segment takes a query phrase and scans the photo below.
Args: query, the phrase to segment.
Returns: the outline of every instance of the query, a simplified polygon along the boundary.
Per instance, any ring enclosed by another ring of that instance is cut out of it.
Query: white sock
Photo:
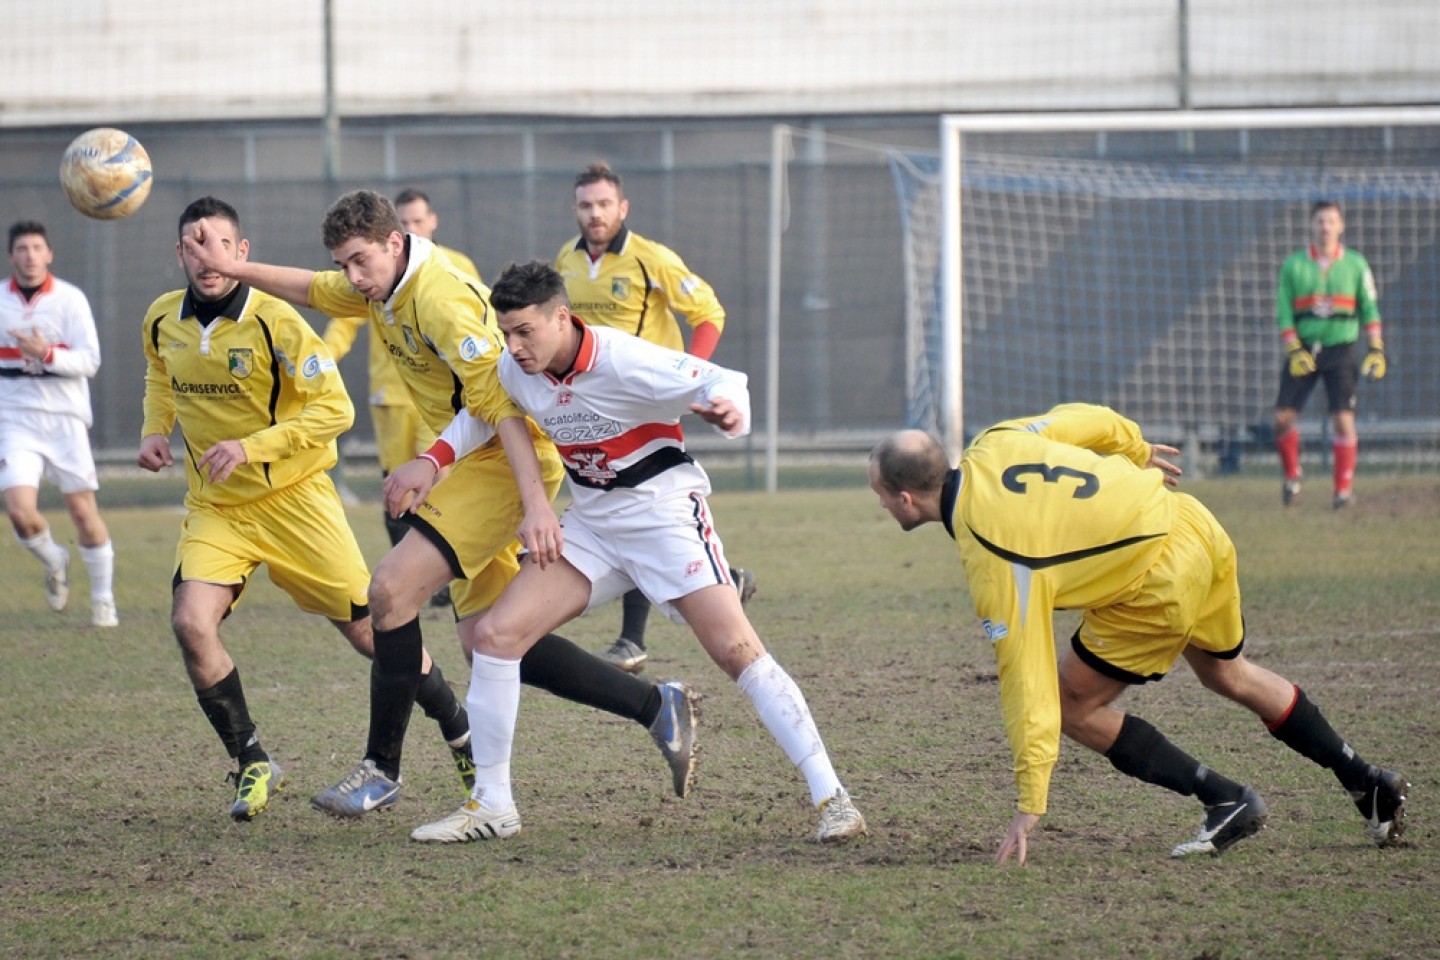
[[[471,749],[476,768],[476,785],[472,796],[481,799],[484,807],[491,810],[504,810],[513,805],[510,778],[510,763],[520,697],[520,665],[518,660],[507,660],[476,654],[472,658],[472,675],[466,701],[471,733]]]
[[[28,550],[40,560],[48,572],[56,571],[62,567],[66,558],[65,551],[53,541],[49,527],[40,533],[29,539],[20,538],[17,533],[17,540]]]
[[[113,593],[114,548],[111,541],[97,546],[79,546],[79,553],[87,569],[90,581],[92,599],[111,598]]]
[[[751,699],[762,722],[806,779],[813,803],[818,806],[842,788],[814,722],[803,694],[790,676],[770,655],[766,654],[746,668],[737,680],[738,687]]]

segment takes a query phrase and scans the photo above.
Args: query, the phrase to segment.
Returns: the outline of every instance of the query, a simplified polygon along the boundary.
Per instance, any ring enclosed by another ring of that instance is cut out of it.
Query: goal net
[[[1359,402],[1363,457],[1435,462],[1440,431],[1440,173],[1440,109],[1382,111],[1236,112],[944,118],[941,157],[908,157],[892,164],[906,221],[907,411],[913,423],[940,433],[954,451],[976,428],[1068,401],[1104,403],[1139,421],[1149,432],[1228,453],[1243,443],[1266,445],[1283,352],[1274,326],[1276,275],[1285,257],[1307,243],[1310,205],[1323,199],[1340,202],[1346,219],[1345,243],[1367,256],[1376,276],[1391,370],[1384,382],[1362,384]],[[1324,430],[1324,391],[1316,391],[1303,418],[1306,433]]]

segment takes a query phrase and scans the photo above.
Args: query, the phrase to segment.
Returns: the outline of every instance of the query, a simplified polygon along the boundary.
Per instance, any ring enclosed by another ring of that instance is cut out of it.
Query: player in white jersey
[[[48,479],[60,489],[78,534],[80,554],[90,576],[93,626],[110,628],[119,624],[113,594],[113,547],[95,498],[98,482],[88,432],[92,419],[88,382],[101,365],[98,338],[88,299],[77,287],[52,275],[53,252],[43,223],[19,220],[8,229],[8,252],[14,272],[0,289],[0,484],[8,515],[19,541],[45,566],[47,604],[58,613],[68,605],[70,551],[54,542],[49,525],[37,507],[40,480]]]
[[[554,442],[565,466],[572,503],[563,516],[561,545],[533,555],[472,633],[472,677],[468,699],[477,782],[470,800],[452,815],[411,833],[418,842],[452,842],[513,835],[521,830],[508,773],[520,696],[519,659],[537,639],[586,610],[637,586],[671,617],[690,626],[708,654],[748,694],[765,726],[804,776],[820,815],[817,841],[845,841],[867,832],[864,820],[839,781],[798,685],[766,651],[744,612],[706,502],[711,485],[703,469],[686,453],[679,417],[692,411],[732,438],[749,432],[749,399],[744,375],[614,330],[588,327],[570,313],[563,277],[546,262],[507,267],[492,291],[492,302],[508,348],[497,364],[502,385]],[[426,455],[392,474],[386,484],[387,507],[397,508],[412,491],[420,501],[443,463],[490,439],[493,428],[463,412]]]

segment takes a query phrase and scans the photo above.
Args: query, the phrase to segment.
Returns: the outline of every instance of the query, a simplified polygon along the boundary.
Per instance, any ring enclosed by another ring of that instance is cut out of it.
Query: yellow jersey
[[[146,369],[142,435],[168,435],[178,422],[184,439],[189,501],[223,506],[251,502],[335,465],[337,456],[335,439],[353,424],[354,409],[333,359],[308,322],[287,302],[241,285],[231,300],[234,316],[222,315],[202,327],[187,288],[158,297],[147,311],[142,332]],[[224,440],[240,440],[248,459],[222,484],[213,484],[195,466],[203,452]]]
[[[1175,517],[1175,504],[1158,469],[1143,469],[1152,455],[1136,424],[1105,407],[1067,403],[1041,416],[1004,422],[980,434],[965,451],[942,491],[941,518],[958,546],[976,612],[996,655],[1002,711],[1013,758],[1021,812],[1045,813],[1050,776],[1058,756],[1061,718],[1052,615],[1056,608],[1094,609],[1133,597],[1162,549]]]
[[[573,311],[589,324],[616,328],[669,349],[684,352],[685,346],[677,315],[682,315],[693,329],[704,323],[714,324],[717,334],[723,330],[725,313],[710,285],[689,270],[680,257],[667,247],[636,234],[623,226],[599,260],[590,259],[583,237],[575,236],[561,248],[554,263],[564,280]]]
[[[412,402],[397,368],[392,362],[380,337],[370,336],[367,361],[368,385],[368,402],[370,406],[411,406]],[[337,363],[349,353],[362,328],[368,324],[368,316],[364,313],[353,317],[332,317],[321,336]],[[477,280],[482,280],[471,258],[458,251],[437,244],[434,249],[443,254],[453,264]]]
[[[382,343],[425,423],[435,434],[440,434],[462,408],[493,426],[508,417],[524,417],[500,384],[495,365],[505,349],[503,339],[492,318],[488,288],[477,279],[462,272],[423,238],[408,235],[408,264],[393,293],[383,302],[372,302],[352,288],[342,271],[317,272],[309,285],[308,300],[313,307],[333,317],[368,315],[371,335]],[[537,444],[549,442],[532,422],[528,426]],[[485,446],[499,446],[498,436]]]

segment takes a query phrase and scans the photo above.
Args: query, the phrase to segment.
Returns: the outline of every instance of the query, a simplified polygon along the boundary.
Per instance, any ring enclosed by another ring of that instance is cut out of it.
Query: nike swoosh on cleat
[[[362,800],[362,809],[367,812],[371,811],[398,793],[398,787],[377,798],[366,797]]]
[[[1197,838],[1200,841],[1208,841],[1214,838],[1221,831],[1237,816],[1247,808],[1249,804],[1241,802],[1236,804],[1236,809],[1231,812],[1224,820],[1213,829],[1207,832],[1203,830]]]
[[[669,718],[669,726],[672,732],[672,736],[667,738],[666,743],[667,748],[673,752],[678,752],[682,744],[681,740],[678,736],[678,712],[672,703],[668,708]]]

